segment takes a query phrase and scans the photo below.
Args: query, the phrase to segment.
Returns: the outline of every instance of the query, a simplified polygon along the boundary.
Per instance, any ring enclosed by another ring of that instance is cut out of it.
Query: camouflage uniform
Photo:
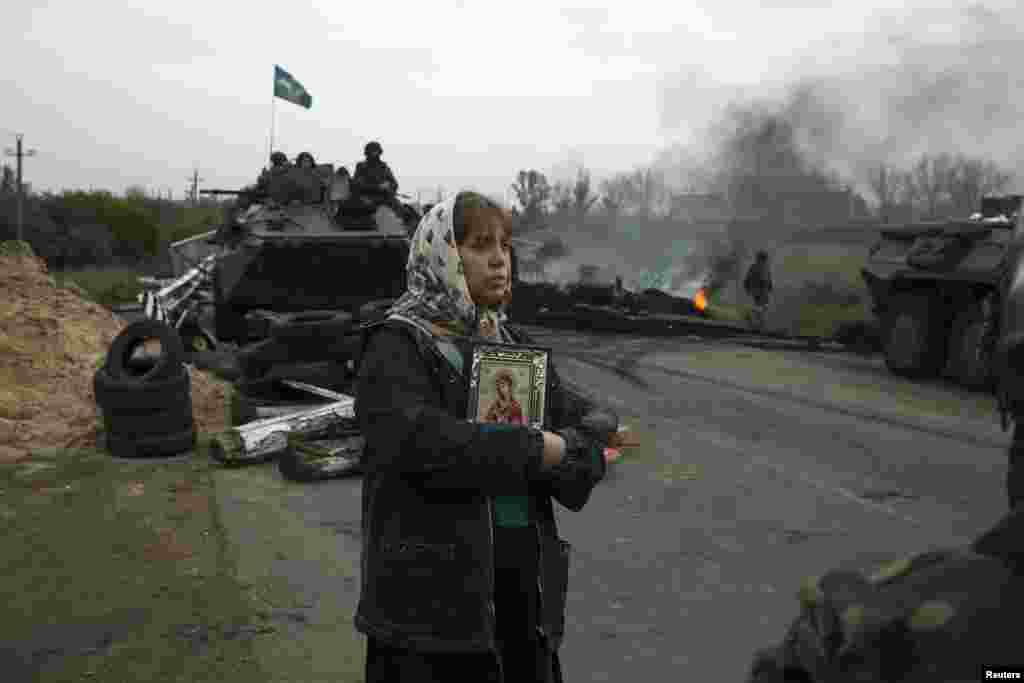
[[[870,681],[927,681],[964,682],[981,680],[983,667],[1024,666],[1024,650],[1020,643],[1017,610],[1024,595],[1024,543],[1019,542],[1024,528],[1024,512],[1012,513],[968,548],[931,551],[889,564],[870,576],[848,571],[834,571],[806,581],[800,590],[801,612],[778,647],[756,653],[750,683],[778,683],[796,681],[831,683]]]
[[[748,295],[750,295],[758,306],[762,306],[766,305],[768,296],[773,289],[773,285],[769,269],[768,263],[766,259],[758,259],[750,268],[744,280],[744,288]]]

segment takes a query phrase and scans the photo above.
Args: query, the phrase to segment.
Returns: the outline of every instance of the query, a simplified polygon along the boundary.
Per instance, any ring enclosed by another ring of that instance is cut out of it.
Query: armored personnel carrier
[[[866,266],[862,270],[883,337],[885,361],[891,372],[912,377],[944,376],[970,388],[994,389],[996,376],[994,360],[997,340],[1003,335],[1003,306],[1016,251],[1010,247],[1020,236],[1021,195],[983,198],[980,212],[965,220],[888,226],[882,229],[882,239],[871,248]]]
[[[355,318],[366,304],[396,299],[404,292],[409,239],[421,216],[416,206],[395,201],[381,205],[353,201],[345,175],[336,175],[331,164],[312,168],[287,167],[264,174],[258,186],[239,191],[205,190],[205,194],[237,195],[239,200],[227,221],[212,238],[220,252],[213,261],[212,280],[216,340],[244,344],[252,339],[247,314],[253,311],[288,313],[319,311],[347,312]]]

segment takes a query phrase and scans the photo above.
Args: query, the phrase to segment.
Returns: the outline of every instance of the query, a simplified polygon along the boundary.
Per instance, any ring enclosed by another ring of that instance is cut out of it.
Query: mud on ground
[[[117,335],[126,324],[104,307],[83,297],[81,290],[58,282],[49,275],[45,262],[34,255],[27,243],[3,242],[0,246],[0,462],[14,462],[28,458],[34,449],[94,446],[97,442],[100,421],[93,393],[93,375]],[[222,429],[228,425],[225,384],[191,369],[193,384],[193,406],[197,427],[206,432]]]

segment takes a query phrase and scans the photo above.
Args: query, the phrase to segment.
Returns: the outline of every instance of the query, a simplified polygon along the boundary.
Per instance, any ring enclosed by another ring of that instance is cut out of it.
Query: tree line
[[[49,267],[56,270],[101,267],[151,267],[157,263],[166,244],[216,228],[223,220],[225,204],[211,200],[201,200],[195,204],[152,195],[140,186],[131,186],[119,197],[106,190],[64,190],[58,193],[26,193],[23,206],[23,235],[38,255],[46,260]],[[0,167],[0,240],[16,239],[17,231],[17,209],[16,182],[9,166]]]

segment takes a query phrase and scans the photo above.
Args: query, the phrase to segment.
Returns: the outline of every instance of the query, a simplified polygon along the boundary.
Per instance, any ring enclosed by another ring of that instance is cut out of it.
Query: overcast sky
[[[344,2],[321,0],[273,3],[177,1],[144,3],[18,0],[5,4],[0,54],[0,132],[7,147],[19,131],[38,155],[26,161],[25,177],[37,190],[97,187],[119,192],[132,183],[181,195],[194,163],[207,187],[234,188],[254,181],[268,154],[274,63],[290,71],[314,97],[311,110],[277,100],[275,146],[291,156],[308,149],[320,162],[355,164],[367,140],[379,139],[404,191],[473,187],[502,195],[518,169],[531,167],[560,174],[572,163],[583,163],[600,176],[648,162],[671,143],[701,143],[701,130],[731,98],[776,90],[804,76],[845,74],[846,82],[870,91],[872,79],[858,77],[865,65],[899,71],[906,38],[950,46],[963,39],[965,3],[929,3],[718,0],[700,3],[626,0],[595,8],[546,0],[490,1]],[[987,20],[995,27],[1016,19],[1012,33],[1001,35],[1019,56],[1021,11],[1013,2],[986,2],[1001,18]],[[1017,76],[1021,60],[990,67]],[[997,95],[1018,102],[1022,91],[1010,89]],[[1019,137],[999,144],[1015,151]]]

